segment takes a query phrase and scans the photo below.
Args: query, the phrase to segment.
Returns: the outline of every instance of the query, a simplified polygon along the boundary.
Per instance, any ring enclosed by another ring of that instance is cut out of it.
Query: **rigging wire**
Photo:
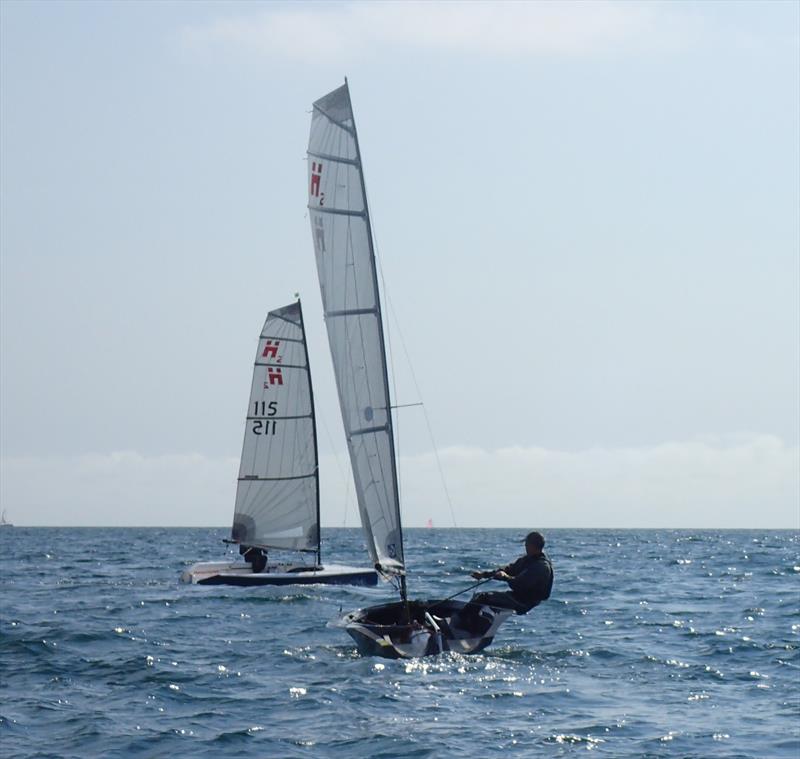
[[[400,414],[395,414],[392,426],[395,436],[395,445],[397,452],[395,459],[398,483],[398,509],[403,502],[402,497],[402,481],[400,455]],[[375,225],[374,211],[370,214],[371,227],[374,246],[375,259],[385,300],[389,302],[383,267]],[[396,402],[398,397],[396,383],[396,374],[394,366],[394,354],[391,336],[390,322],[388,318],[384,320],[386,329],[386,340],[388,347],[392,393]],[[387,414],[391,419],[391,402],[387,399],[390,408],[387,408]],[[371,199],[367,196],[368,207],[372,209]],[[364,191],[366,196],[366,187]]]
[[[430,421],[403,335],[399,320],[395,311],[385,282],[382,259],[379,253],[379,248],[376,230],[374,210],[371,214],[372,230],[375,252],[375,256],[384,296],[390,314],[394,319],[397,331],[406,361],[413,381],[417,396],[420,400],[427,429],[433,449],[438,471],[450,512],[453,527],[458,527],[453,506]],[[393,392],[396,401],[398,397],[396,390],[396,375],[394,369],[394,360],[390,333],[389,329],[390,319],[386,318],[387,340],[389,347]],[[399,451],[399,413],[396,417],[397,447]],[[399,455],[397,456],[398,480],[400,479],[399,462]],[[368,197],[369,208],[373,208],[372,204]]]
[[[342,526],[346,527],[350,502],[351,486],[351,481],[346,475],[341,465],[339,455],[337,452],[324,415],[319,409],[316,413],[317,418],[322,421],[322,425],[328,442],[334,455],[334,459],[345,489],[345,497],[343,522]]]
[[[490,578],[483,579],[463,589],[452,595],[445,598],[430,606],[429,609],[433,609],[452,599],[488,582],[493,579],[493,577],[488,577]]]

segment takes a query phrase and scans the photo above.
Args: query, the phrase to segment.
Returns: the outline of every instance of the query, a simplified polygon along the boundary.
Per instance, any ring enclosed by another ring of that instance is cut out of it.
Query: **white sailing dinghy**
[[[259,338],[248,408],[230,543],[237,544],[246,561],[196,563],[183,573],[180,579],[195,584],[264,585],[310,584],[315,583],[377,585],[377,573],[373,569],[321,563],[318,455],[312,384],[300,300],[269,313]],[[266,559],[271,550],[292,551],[314,558],[313,563],[271,563]]]
[[[370,557],[382,576],[396,584],[401,601],[355,610],[337,621],[353,637],[361,654],[394,658],[422,656],[450,650],[473,654],[490,644],[498,627],[512,612],[478,604],[455,601],[408,601],[394,440],[384,338],[373,243],[360,152],[348,87],[346,83],[314,103],[308,152],[309,213],[325,317],[360,513]]]

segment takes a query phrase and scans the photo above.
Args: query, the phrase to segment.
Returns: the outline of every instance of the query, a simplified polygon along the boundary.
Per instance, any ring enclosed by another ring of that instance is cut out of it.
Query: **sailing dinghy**
[[[395,658],[416,657],[448,650],[474,654],[490,644],[497,628],[512,612],[480,604],[450,600],[408,601],[394,439],[383,329],[374,250],[360,153],[347,81],[344,85],[314,102],[308,151],[309,214],[326,324],[361,519],[370,556],[378,572],[397,587],[401,601],[360,609],[344,615],[336,622],[353,637],[361,654]]]
[[[248,408],[231,535],[228,543],[237,544],[246,561],[196,563],[182,574],[182,581],[196,584],[255,585],[338,584],[377,585],[377,573],[373,569],[321,563],[318,454],[313,394],[301,305],[299,301],[269,313],[259,338]],[[312,558],[312,562],[269,563],[268,551],[290,551]]]

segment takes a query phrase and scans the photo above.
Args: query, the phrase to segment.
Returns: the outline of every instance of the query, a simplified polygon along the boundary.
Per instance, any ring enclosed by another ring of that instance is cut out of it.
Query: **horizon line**
[[[765,530],[800,531],[800,524],[795,526],[781,527],[747,526],[741,527],[703,526],[687,527],[661,526],[595,526],[575,527],[553,526],[537,526],[543,530],[570,530],[579,531],[602,530],[677,530],[681,531],[704,530],[745,531]],[[28,525],[11,523],[6,526],[18,529],[180,529],[203,530],[228,530],[229,526],[215,526],[207,525],[193,526],[171,525]],[[513,530],[530,531],[531,527],[505,526],[488,527],[482,526],[436,526],[405,526],[403,530]],[[361,526],[324,526],[322,530],[338,529],[361,530]]]

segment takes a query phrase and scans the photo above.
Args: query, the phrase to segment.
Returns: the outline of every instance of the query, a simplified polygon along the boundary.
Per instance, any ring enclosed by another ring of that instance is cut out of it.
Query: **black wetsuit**
[[[242,553],[246,562],[251,563],[253,573],[260,573],[266,568],[267,562],[267,556],[266,552],[259,548],[253,547],[240,546],[240,553]]]
[[[551,595],[553,580],[553,569],[550,561],[544,553],[538,556],[523,556],[512,563],[500,569],[512,577],[507,581],[512,591],[479,593],[473,597],[473,601],[497,607],[513,609],[517,614],[525,614]]]

